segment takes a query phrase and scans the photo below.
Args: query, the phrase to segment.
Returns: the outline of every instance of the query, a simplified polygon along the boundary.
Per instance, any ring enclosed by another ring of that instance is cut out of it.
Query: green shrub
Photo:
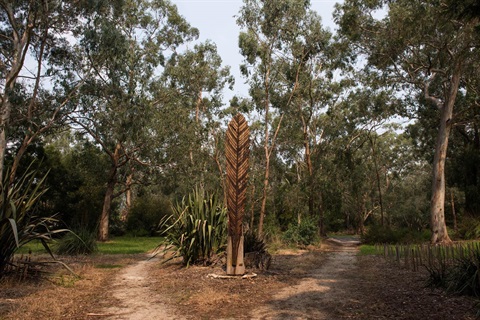
[[[318,241],[318,228],[316,224],[313,219],[309,218],[305,218],[298,224],[294,225],[290,225],[283,235],[283,240],[289,244],[302,245],[307,245],[312,244]]]
[[[430,230],[425,230],[419,231],[406,228],[396,228],[396,229],[384,226],[377,225],[373,225],[368,227],[364,235],[362,235],[362,242],[366,244],[395,244],[400,243],[404,244],[421,243],[430,240]]]
[[[171,205],[170,201],[164,196],[158,195],[148,194],[136,198],[129,214],[126,225],[126,232],[135,236],[151,236],[155,235],[156,229],[161,219],[172,214]]]
[[[455,238],[466,240],[471,240],[480,239],[480,219],[473,217],[466,216],[462,220],[458,225],[458,229],[455,233]]]
[[[89,254],[94,253],[98,251],[96,240],[96,231],[91,231],[85,228],[81,228],[75,232],[70,232],[63,236],[58,242],[56,246],[56,254],[68,255]]]
[[[362,236],[362,242],[366,244],[388,244],[397,243],[399,237],[396,231],[389,228],[378,225],[372,225],[367,228],[365,233]]]
[[[161,245],[166,244],[165,250],[173,249],[174,253],[171,259],[182,256],[184,265],[202,263],[206,265],[210,263],[214,255],[225,249],[227,230],[227,214],[226,210],[215,195],[211,195],[200,189],[195,189],[187,198],[183,198],[182,202],[172,207],[173,213],[161,221],[160,225],[161,235],[165,238]]]
[[[4,173],[4,181],[0,182],[0,279],[4,274],[7,266],[10,262],[15,252],[24,245],[34,240],[39,240],[48,252],[52,254],[48,244],[54,234],[67,231],[63,229],[54,229],[58,224],[58,220],[52,217],[39,217],[35,216],[35,210],[40,198],[46,191],[43,187],[46,175],[39,180],[36,176],[36,172],[31,170],[30,166],[23,175],[12,184],[8,183],[9,175],[9,171]]]

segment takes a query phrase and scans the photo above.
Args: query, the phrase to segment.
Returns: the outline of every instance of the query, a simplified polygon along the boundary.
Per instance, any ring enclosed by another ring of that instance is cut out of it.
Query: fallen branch
[[[225,275],[209,274],[206,276],[215,279],[247,279],[257,277],[257,274],[253,273],[249,274],[246,274],[242,276],[229,275]]]

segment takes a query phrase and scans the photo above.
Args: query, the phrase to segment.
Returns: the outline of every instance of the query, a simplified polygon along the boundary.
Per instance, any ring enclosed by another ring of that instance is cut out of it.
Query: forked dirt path
[[[110,288],[111,296],[116,300],[117,304],[106,308],[101,314],[107,317],[103,319],[120,319],[137,320],[152,319],[185,319],[180,316],[176,315],[170,307],[162,301],[161,296],[153,293],[152,280],[150,276],[150,269],[156,266],[157,259],[150,259],[141,261],[125,268],[117,277],[112,288]]]
[[[348,296],[348,278],[343,276],[348,273],[354,271],[357,254],[356,241],[345,241],[331,239],[322,244],[322,249],[326,251],[326,261],[320,264],[318,268],[310,269],[308,274],[303,275],[299,283],[293,286],[286,287],[274,295],[269,304],[261,306],[252,312],[251,319],[332,319],[332,314],[339,314],[342,310],[334,310],[340,306],[339,301],[345,300]]]
[[[322,243],[322,251],[327,251],[322,262],[318,264],[318,268],[310,268],[301,275],[298,282],[294,285],[285,287],[274,295],[267,304],[260,305],[249,313],[248,319],[332,319],[331,314],[338,314],[339,310],[333,309],[339,307],[338,301],[348,297],[349,280],[345,275],[355,269],[356,256],[357,252],[356,242],[352,242],[336,240],[329,240]],[[151,278],[151,268],[159,267],[154,260],[144,260],[127,267],[118,274],[114,283],[109,290],[116,303],[104,309],[101,313],[103,319],[187,319],[192,317],[179,315],[175,308],[166,303],[167,299],[155,292]]]

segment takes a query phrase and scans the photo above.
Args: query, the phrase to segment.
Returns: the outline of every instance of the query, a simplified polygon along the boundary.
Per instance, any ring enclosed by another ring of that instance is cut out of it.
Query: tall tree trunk
[[[15,25],[12,25],[13,29],[12,36],[13,57],[11,63],[11,68],[6,73],[4,85],[4,90],[0,99],[0,181],[3,181],[4,164],[7,146],[7,129],[9,124],[12,105],[9,97],[15,86],[18,76],[24,64],[25,58],[28,52],[34,27],[36,27],[35,23],[36,13],[30,6],[27,13],[27,20],[22,35],[22,30]],[[16,21],[15,14],[11,3],[7,1],[3,6],[9,21]]]
[[[267,157],[265,161],[265,167],[266,165],[265,171],[263,187],[262,199],[258,227],[258,235],[260,238],[263,237],[263,228],[266,210],[267,194],[269,182],[269,172],[270,160],[268,154],[268,148],[267,141],[265,147]]]
[[[7,94],[4,95],[4,100],[1,106],[0,115],[0,181],[3,181],[4,167],[5,158],[7,146],[7,133],[6,133],[9,121],[11,109],[10,103],[8,100]]]
[[[268,124],[269,116],[269,108],[270,104],[269,95],[269,74],[270,70],[268,67],[265,77],[265,95],[264,108],[265,114],[264,118],[265,122],[264,146],[265,160],[265,170],[263,188],[261,204],[257,234],[261,239],[263,236],[263,228],[265,216],[266,208],[267,196],[269,181],[270,156],[269,147],[269,128]]]
[[[376,150],[374,142],[372,137],[369,134],[369,139],[371,144],[372,154],[376,176],[379,201],[381,218],[381,225],[383,228],[384,224],[384,217],[383,200],[382,196],[381,183],[379,171],[378,167]]]
[[[448,144],[448,139],[451,128],[451,109],[450,111],[446,104],[442,111],[442,112],[439,130],[437,138],[433,167],[433,178],[431,204],[431,222],[432,236],[431,240],[432,244],[450,242],[446,227],[444,206],[445,202],[445,163]]]
[[[112,156],[112,166],[110,170],[105,197],[99,224],[98,237],[98,241],[107,241],[109,237],[109,219],[112,200],[114,195],[114,191],[117,181],[117,172],[119,164],[120,152],[120,143],[117,143],[115,150]]]
[[[304,124],[303,132],[304,138],[304,143],[305,153],[304,155],[309,177],[308,178],[308,199],[309,217],[313,217],[315,212],[314,189],[313,164],[312,166],[310,145],[308,139],[308,130],[306,126],[305,122],[302,115],[302,121]]]
[[[251,185],[251,194],[250,198],[251,204],[250,210],[250,214],[249,231],[250,229],[253,233],[254,224],[255,202],[255,198],[254,200],[255,192],[255,187],[254,178],[253,176],[251,180],[254,182]]]
[[[448,97],[443,104],[438,105],[441,113],[439,128],[436,142],[434,159],[433,164],[433,173],[432,192],[430,214],[431,212],[431,227],[432,233],[431,244],[443,243],[447,243],[451,242],[447,231],[445,217],[445,164],[447,152],[449,137],[452,125],[453,109],[460,81],[460,70],[456,70],[451,79]]]
[[[112,169],[109,180],[107,184],[107,188],[104,199],[104,202],[100,219],[99,227],[98,240],[101,241],[107,241],[109,237],[109,219],[112,200],[113,198],[114,190],[116,183],[116,167]]]
[[[126,183],[125,198],[125,207],[120,216],[120,220],[124,222],[126,222],[131,209],[132,201],[132,196],[133,190],[132,192],[133,177],[133,173],[130,173],[127,177]]]
[[[281,114],[280,118],[272,138],[271,144],[268,143],[269,137],[269,129],[266,123],[265,136],[265,142],[264,147],[266,159],[265,162],[265,167],[264,184],[262,196],[262,201],[259,221],[258,232],[258,237],[263,237],[263,228],[266,209],[267,196],[269,184],[270,162],[270,157],[275,147],[276,138],[280,129],[284,114]],[[266,113],[265,119],[267,122],[268,116],[268,108],[266,108],[267,112]]]

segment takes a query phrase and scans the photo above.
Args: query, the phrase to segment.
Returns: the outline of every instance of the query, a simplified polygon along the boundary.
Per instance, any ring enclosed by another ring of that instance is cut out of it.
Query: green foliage
[[[6,267],[17,250],[24,245],[34,240],[39,240],[48,252],[52,254],[47,242],[51,240],[54,234],[68,231],[54,228],[59,221],[52,217],[41,217],[35,216],[35,210],[40,198],[47,191],[42,187],[46,177],[39,179],[36,176],[36,172],[31,170],[27,170],[22,176],[12,184],[8,183],[9,173],[4,174],[4,180],[0,185],[0,277],[2,277]]]
[[[173,248],[174,253],[171,259],[179,257],[183,257],[183,264],[187,266],[197,263],[209,264],[214,255],[225,249],[227,230],[226,226],[227,222],[227,214],[226,210],[218,199],[214,194],[209,194],[203,190],[196,188],[187,198],[183,198],[181,202],[172,207],[173,213],[160,222],[160,228],[163,229],[162,234],[165,238],[161,245],[166,245],[165,250]]]
[[[92,143],[81,139],[75,139],[69,134],[55,136],[56,140],[51,142],[45,149],[45,157],[42,163],[44,167],[49,168],[50,172],[45,183],[48,187],[45,197],[48,201],[48,205],[41,209],[40,215],[48,215],[49,210],[58,213],[58,219],[68,226],[85,226],[92,230],[96,227],[99,214],[102,209],[105,191],[106,169],[109,165],[108,160],[99,148]]]
[[[67,255],[90,254],[94,253],[98,251],[96,240],[96,231],[92,231],[85,228],[81,228],[75,232],[70,232],[63,236],[58,242],[55,250],[57,254]]]
[[[172,214],[171,203],[166,197],[160,195],[150,194],[137,197],[134,202],[129,214],[126,225],[126,229],[127,233],[136,236],[153,236],[157,230],[156,229],[163,217],[168,216]]]
[[[312,244],[318,241],[318,228],[315,222],[312,218],[305,218],[301,220],[300,224],[290,225],[283,235],[283,239],[289,244],[302,245],[307,245]]]
[[[406,228],[393,228],[377,225],[373,225],[368,227],[366,232],[362,237],[362,242],[366,244],[389,244],[404,243],[402,244],[420,243],[428,241],[430,238],[430,230],[425,230],[419,231]]]

